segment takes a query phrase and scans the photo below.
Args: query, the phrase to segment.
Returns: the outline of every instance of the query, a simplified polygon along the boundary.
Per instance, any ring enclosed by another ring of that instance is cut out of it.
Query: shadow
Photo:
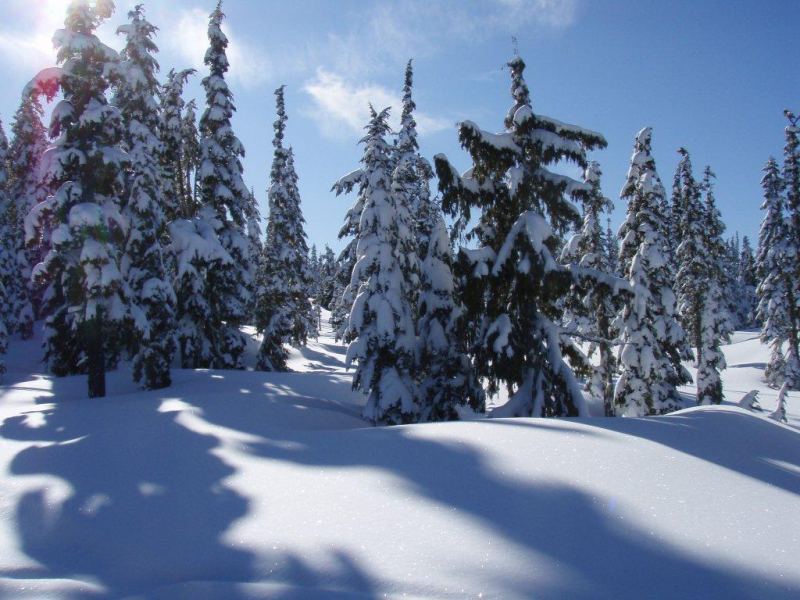
[[[27,415],[7,418],[0,427],[0,436],[6,439],[41,442],[17,453],[9,467],[14,476],[41,475],[55,476],[68,486],[65,499],[59,502],[51,485],[27,492],[16,507],[17,532],[22,550],[41,566],[2,574],[11,578],[57,579],[78,577],[100,583],[112,598],[141,591],[138,587],[143,580],[155,586],[183,579],[247,580],[252,574],[252,556],[223,542],[222,537],[231,524],[247,512],[249,502],[223,483],[235,471],[212,454],[217,438],[192,431],[176,422],[177,413],[158,411],[161,401],[152,394],[142,393],[134,400],[123,397],[86,402],[60,399],[58,387],[63,380],[55,379],[53,393],[60,401],[42,412],[44,423],[31,424]],[[49,395],[39,402],[51,402]]]
[[[730,369],[745,368],[753,368],[763,370],[766,368],[766,363],[762,362],[755,363],[746,363],[733,365],[729,365],[726,367]]]
[[[544,482],[534,485],[501,476],[497,465],[487,462],[487,454],[462,442],[468,435],[453,436],[453,441],[432,439],[439,424],[409,427],[375,428],[344,432],[282,432],[276,441],[276,431],[239,419],[221,407],[207,406],[204,417],[216,424],[246,431],[270,439],[247,444],[247,452],[265,458],[316,467],[368,467],[401,478],[403,485],[416,495],[481,524],[494,534],[510,541],[534,558],[544,556],[559,568],[551,579],[524,573],[498,582],[489,597],[586,598],[640,598],[643,590],[653,590],[651,597],[712,598],[795,597],[800,589],[791,589],[777,577],[772,580],[697,558],[633,526],[610,506],[575,486]],[[719,442],[712,431],[699,431],[689,422],[658,423],[662,419],[642,420],[640,434],[657,442],[669,430],[679,431],[679,450],[700,455],[700,444],[688,441],[697,436],[707,438],[704,447],[720,443],[721,449],[711,452],[710,461],[800,493],[800,479],[764,462],[762,457],[751,456],[743,469],[737,469],[733,458],[726,457],[726,444]],[[613,419],[583,420],[589,436],[609,435],[602,424]],[[367,524],[381,520],[381,508],[362,504],[358,508]],[[466,427],[523,426],[514,420],[489,421],[476,424],[463,423]],[[800,464],[796,451],[775,454],[770,458]],[[464,543],[442,530],[440,538],[445,547]],[[410,582],[403,593],[425,595]],[[450,434],[459,424],[445,424]],[[436,573],[437,564],[427,566]],[[524,427],[540,427],[535,422]],[[792,447],[799,447],[795,438]]]

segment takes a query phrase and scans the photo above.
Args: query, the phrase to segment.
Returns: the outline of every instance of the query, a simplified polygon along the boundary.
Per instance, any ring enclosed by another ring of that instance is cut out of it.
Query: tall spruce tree
[[[161,147],[158,137],[159,111],[157,99],[159,87],[156,75],[158,64],[153,56],[158,50],[153,41],[157,28],[146,20],[142,5],[137,5],[128,15],[131,22],[118,28],[118,33],[125,36],[126,42],[121,54],[121,78],[115,97],[115,104],[121,111],[124,126],[123,147],[130,157],[130,168],[126,179],[124,213],[130,228],[121,269],[131,292],[132,315],[128,346],[133,351],[133,378],[147,389],[163,388],[171,384],[170,367],[176,347],[175,334],[175,295],[165,267],[160,237],[165,230],[165,201],[159,159]]]
[[[274,125],[275,133],[273,141],[274,151],[268,194],[269,210],[266,241],[260,263],[258,294],[256,305],[256,327],[263,335],[258,361],[258,368],[264,370],[286,370],[286,351],[283,344],[305,345],[309,337],[316,335],[316,320],[310,303],[312,279],[308,263],[308,251],[292,150],[283,145],[287,120],[284,97],[284,87],[275,90],[277,115]]]
[[[736,277],[738,295],[741,299],[740,320],[741,326],[748,328],[753,327],[757,325],[756,316],[756,293],[757,283],[754,253],[748,236],[743,236],[742,241],[741,248],[738,259]]]
[[[34,207],[45,200],[48,194],[48,187],[41,173],[42,160],[47,146],[46,132],[43,122],[43,108],[36,93],[24,95],[12,123],[12,140],[9,150],[9,181],[8,194],[13,207],[13,244],[16,250],[17,278],[14,312],[18,331],[25,340],[32,336],[34,320],[40,316],[41,291],[32,285],[31,276],[34,266],[42,261],[49,245],[49,228],[44,227],[39,237],[32,239],[30,245],[25,242],[25,218]]]
[[[405,208],[392,191],[392,161],[391,149],[384,138],[390,131],[387,122],[389,108],[377,112],[370,106],[371,118],[361,143],[365,146],[362,161],[364,177],[356,205],[362,207],[357,238],[357,261],[353,270],[348,295],[355,298],[348,322],[348,336],[352,341],[347,350],[347,364],[357,363],[352,387],[369,395],[362,415],[373,423],[392,424],[413,422],[419,418],[419,407],[416,398],[416,384],[413,373],[415,362],[416,343],[413,308],[409,303],[407,263],[401,257],[402,249],[413,243],[413,232],[403,226]]]
[[[459,125],[459,140],[470,155],[474,165],[462,177],[442,154],[434,158],[445,210],[467,224],[474,209],[481,213],[468,238],[476,240],[478,249],[460,251],[457,269],[461,282],[477,375],[485,380],[489,394],[495,395],[502,384],[510,393],[509,402],[493,413],[498,416],[574,416],[587,414],[583,395],[572,371],[563,358],[563,352],[577,362],[581,355],[556,323],[560,315],[559,304],[575,279],[571,270],[558,265],[555,259],[561,242],[560,233],[579,222],[579,213],[568,197],[580,198],[588,193],[589,185],[549,171],[549,167],[567,161],[586,167],[585,151],[606,145],[604,138],[599,134],[534,113],[529,91],[523,77],[525,63],[518,55],[510,61],[512,106],[505,117],[505,131],[497,135],[484,131],[468,120]]]
[[[53,111],[50,133],[56,140],[47,160],[49,175],[57,186],[55,194],[36,207],[30,222],[32,230],[47,220],[52,224],[52,246],[43,261],[34,269],[34,278],[47,282],[46,309],[49,313],[45,326],[45,357],[49,367],[57,376],[88,371],[89,397],[105,396],[106,353],[115,355],[119,324],[128,316],[127,290],[117,262],[128,229],[120,211],[123,178],[122,173],[129,159],[120,147],[123,131],[119,110],[108,103],[105,95],[111,77],[117,74],[118,54],[99,40],[94,33],[97,26],[111,15],[114,3],[109,0],[78,0],[69,5],[63,29],[58,30],[54,37],[60,68],[43,71],[34,81],[37,88],[52,97],[59,88],[63,97]]]
[[[169,73],[160,93],[161,105],[161,117],[159,125],[159,136],[161,143],[161,151],[159,155],[162,172],[161,184],[166,202],[164,209],[166,220],[170,222],[176,219],[191,218],[194,214],[194,207],[188,204],[185,176],[183,113],[184,108],[183,89],[189,77],[195,73],[194,68],[175,72],[173,68]]]
[[[721,404],[723,397],[723,393],[720,371],[726,367],[725,358],[720,346],[729,339],[732,328],[726,300],[726,293],[729,287],[724,267],[725,247],[722,235],[725,229],[715,202],[712,180],[715,176],[709,167],[706,167],[702,186],[706,196],[702,228],[705,232],[704,245],[704,254],[706,266],[706,277],[703,293],[701,320],[701,334],[702,346],[698,348],[697,399],[699,405]]]
[[[449,238],[443,217],[439,216],[432,229],[427,232],[428,247],[421,264],[421,292],[419,298],[419,320],[418,324],[420,351],[420,379],[418,395],[420,407],[419,420],[424,421],[455,420],[459,418],[458,407],[467,406],[477,412],[485,412],[485,394],[473,370],[465,345],[463,310],[456,299]]]
[[[319,290],[317,298],[317,304],[326,310],[330,310],[334,295],[335,280],[337,267],[335,255],[330,247],[326,244],[325,249],[320,259],[320,277]]]
[[[627,178],[620,197],[627,202],[627,216],[619,231],[621,239],[620,262],[634,293],[626,300],[619,324],[622,346],[619,357],[621,373],[614,392],[615,414],[622,416],[638,416],[668,413],[683,407],[676,386],[692,380],[681,364],[681,349],[684,344],[684,333],[675,315],[676,301],[671,282],[672,276],[668,261],[668,249],[664,238],[661,219],[666,194],[657,172],[652,152],[652,128],[646,127],[637,134]]]
[[[782,173],[789,223],[787,258],[791,263],[793,278],[788,290],[787,304],[787,312],[790,323],[790,336],[788,340],[788,352],[786,376],[790,389],[800,389],[800,371],[797,366],[800,362],[800,311],[800,119],[792,111],[784,110],[788,123],[784,130],[785,135],[784,160]]]
[[[200,136],[197,125],[196,103],[194,98],[185,104],[185,108],[181,122],[181,141],[180,148],[181,166],[183,170],[182,176],[183,204],[183,212],[185,216],[190,217],[196,213],[198,205],[198,194],[197,189],[198,181],[196,176],[200,158]]]
[[[176,228],[188,237],[197,236],[207,240],[211,229],[220,246],[208,260],[201,261],[199,256],[186,256],[187,246],[182,246],[185,262],[200,261],[192,268],[201,274],[201,279],[191,274],[191,283],[181,281],[177,286],[179,316],[182,320],[179,335],[183,365],[187,367],[242,368],[242,354],[245,348],[245,338],[239,329],[245,320],[250,298],[250,258],[245,230],[249,191],[243,182],[241,159],[245,150],[231,127],[231,119],[235,110],[232,94],[225,80],[229,65],[226,53],[228,41],[221,29],[224,16],[220,1],[209,19],[208,35],[210,46],[204,57],[211,73],[201,81],[206,94],[207,105],[200,121],[200,154],[198,171],[199,205],[194,223],[182,223]],[[183,267],[179,276],[189,276],[192,271]]]
[[[16,206],[9,192],[8,161],[8,141],[1,121],[0,124],[0,284],[3,288],[0,309],[7,333],[13,333],[17,328],[16,311],[18,303],[18,298],[21,293],[16,254]]]
[[[612,324],[617,312],[613,295],[598,287],[591,286],[587,289],[578,283],[572,286],[572,292],[566,301],[566,328],[580,338],[590,340],[588,356],[599,355],[591,371],[586,387],[590,397],[602,405],[606,416],[614,416],[614,375],[616,371],[616,360],[612,350],[613,337]],[[603,211],[613,209],[613,204],[601,191],[601,169],[597,162],[591,160],[584,172],[584,180],[590,189],[583,199],[583,222],[581,228],[569,241],[562,251],[561,262],[574,265],[612,276],[613,272],[607,257],[608,250],[600,222]]]
[[[791,350],[790,338],[795,334],[789,308],[794,300],[792,249],[783,194],[783,182],[778,164],[774,158],[770,158],[763,169],[764,174],[761,182],[764,196],[761,208],[764,212],[760,229],[756,257],[756,271],[759,283],[756,292],[759,301],[756,310],[757,318],[761,325],[761,341],[771,346],[771,355],[765,370],[766,382],[773,387],[780,387],[785,378],[787,369],[793,374],[800,374],[800,365]],[[783,349],[785,345],[789,351],[789,365]]]
[[[683,147],[678,151],[681,156],[676,172],[676,177],[678,193],[675,204],[680,210],[680,243],[675,251],[679,266],[676,277],[676,289],[678,300],[678,311],[683,326],[689,337],[692,346],[697,352],[702,346],[702,319],[707,263],[705,240],[706,233],[704,229],[706,224],[705,213],[701,195],[701,186],[694,178],[689,154]]]

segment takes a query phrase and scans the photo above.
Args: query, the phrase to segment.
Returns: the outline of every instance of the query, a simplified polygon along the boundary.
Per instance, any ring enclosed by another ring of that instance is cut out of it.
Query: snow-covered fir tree
[[[680,211],[680,243],[676,250],[678,269],[676,276],[676,291],[678,299],[678,311],[683,326],[694,349],[699,350],[702,346],[702,318],[704,307],[704,294],[708,263],[706,253],[705,211],[701,194],[701,185],[694,179],[689,153],[683,148],[679,148],[681,158],[676,170],[676,177],[678,193],[675,197],[675,205]]]
[[[24,339],[32,337],[34,321],[40,316],[41,290],[33,287],[31,283],[31,276],[34,266],[42,261],[49,246],[49,227],[43,226],[39,236],[28,245],[25,242],[25,218],[32,209],[47,198],[48,188],[40,168],[47,145],[46,133],[43,121],[43,108],[36,93],[24,95],[14,118],[11,130],[13,135],[8,154],[9,174],[8,194],[12,207],[12,226],[13,244],[16,249],[17,277],[14,312],[16,320],[16,329]]]
[[[621,373],[614,392],[615,414],[622,416],[638,416],[667,413],[681,408],[681,399],[676,387],[692,380],[681,364],[681,349],[685,342],[685,334],[676,317],[676,299],[671,284],[672,276],[668,261],[668,252],[661,221],[666,193],[657,172],[652,152],[652,128],[646,127],[637,134],[627,178],[620,197],[627,202],[626,218],[620,229],[620,264],[624,266],[624,274],[633,289],[633,295],[627,298],[619,323],[621,346],[619,360]]]
[[[784,160],[782,174],[788,219],[788,246],[786,256],[790,264],[789,268],[793,274],[792,281],[788,283],[787,314],[790,321],[790,336],[788,340],[788,351],[786,377],[791,389],[800,389],[800,329],[800,119],[792,111],[784,110],[788,123],[785,130]]]
[[[726,297],[726,293],[729,288],[724,263],[726,249],[723,238],[724,226],[715,202],[712,180],[715,176],[709,167],[704,170],[703,189],[706,196],[702,228],[705,233],[704,253],[706,266],[706,278],[703,288],[703,295],[701,319],[701,335],[702,345],[698,348],[697,361],[697,400],[699,405],[721,404],[723,397],[723,393],[720,371],[726,367],[725,358],[720,345],[728,341],[732,330]]]
[[[598,353],[598,359],[593,366],[586,387],[590,397],[603,405],[606,416],[614,416],[614,375],[616,371],[616,360],[612,350],[613,337],[612,324],[618,311],[614,301],[614,296],[603,289],[594,286],[584,287],[579,281],[572,286],[572,292],[566,300],[565,327],[571,334],[589,341],[588,357]],[[583,222],[580,230],[568,241],[561,254],[561,262],[607,274],[614,274],[608,260],[608,247],[599,221],[604,211],[613,209],[613,204],[601,191],[601,170],[597,161],[590,161],[584,172],[584,180],[590,189],[583,199]]]
[[[305,345],[309,337],[316,336],[316,320],[310,301],[312,281],[308,263],[308,249],[292,152],[283,143],[287,118],[285,108],[284,87],[275,90],[277,118],[274,124],[275,133],[273,141],[274,151],[268,194],[269,212],[266,241],[260,263],[255,319],[256,327],[263,335],[258,360],[258,368],[264,370],[286,370],[286,351],[283,344]]]
[[[249,265],[249,269],[251,280],[251,302],[247,309],[248,316],[253,315],[255,310],[257,291],[257,280],[263,249],[261,222],[261,216],[257,200],[253,189],[251,188],[246,210],[247,228],[248,251],[251,258]]]
[[[171,384],[170,367],[176,348],[175,295],[165,267],[160,239],[165,227],[163,179],[159,158],[161,147],[158,136],[159,118],[157,69],[158,65],[153,55],[158,50],[153,41],[157,29],[145,19],[142,5],[138,5],[128,14],[130,22],[118,28],[118,33],[125,36],[125,46],[121,53],[121,76],[114,102],[121,112],[124,126],[123,147],[129,155],[131,169],[127,172],[123,213],[130,229],[122,262],[122,271],[131,293],[131,314],[128,347],[132,352],[134,380],[147,389],[163,388]]]
[[[782,423],[789,423],[786,414],[786,408],[788,392],[791,388],[790,383],[788,380],[782,384],[779,391],[777,402],[775,410],[768,415],[768,417]]]
[[[611,219],[607,217],[607,225],[604,238],[605,250],[605,258],[610,273],[619,276],[621,275],[621,271],[619,267],[619,259],[620,243],[618,235],[613,230],[611,224]]]
[[[231,119],[235,111],[232,94],[225,80],[229,65],[226,53],[228,40],[221,28],[224,17],[220,2],[210,16],[208,34],[210,45],[204,61],[211,71],[203,80],[207,106],[200,120],[200,155],[197,175],[199,208],[190,222],[173,223],[171,230],[178,254],[178,281],[174,286],[178,297],[179,341],[183,366],[191,368],[242,368],[242,354],[245,348],[245,338],[239,328],[245,321],[250,298],[250,260],[246,231],[247,208],[250,194],[243,181],[241,159],[245,150],[231,127]],[[201,239],[205,244],[202,257],[196,245]],[[217,240],[214,245],[210,231]]]
[[[392,155],[385,138],[390,131],[387,121],[389,108],[377,112],[370,106],[371,118],[361,142],[364,146],[362,160],[363,180],[356,205],[361,207],[356,248],[356,262],[346,294],[354,299],[348,322],[348,338],[352,340],[347,350],[347,364],[357,363],[352,387],[369,395],[362,415],[373,423],[390,424],[414,422],[419,416],[414,375],[416,344],[413,307],[409,304],[410,293],[406,288],[409,274],[403,271],[406,262],[402,260],[401,251],[413,242],[413,232],[404,226],[402,213],[405,209],[392,192]]]
[[[45,324],[45,357],[50,370],[57,375],[88,372],[89,397],[105,396],[106,354],[116,355],[120,322],[128,317],[128,301],[125,283],[119,269],[118,260],[127,232],[126,220],[120,214],[123,174],[129,158],[120,148],[123,130],[119,110],[107,102],[106,95],[110,77],[116,73],[118,54],[100,41],[94,33],[97,26],[111,15],[114,6],[110,0],[82,1],[69,4],[64,28],[57,31],[54,37],[60,68],[44,70],[34,81],[37,87],[52,97],[59,88],[63,97],[53,110],[50,133],[55,140],[45,159],[49,174],[57,187],[55,194],[36,206],[25,227],[33,237],[45,221],[52,225],[52,246],[43,261],[34,269],[33,278],[46,282],[45,309],[49,314]]]
[[[476,242],[478,248],[461,250],[457,267],[472,345],[471,350],[477,375],[486,382],[488,394],[495,395],[503,385],[509,390],[509,402],[493,413],[498,416],[574,416],[587,414],[583,393],[563,353],[578,364],[581,354],[556,323],[560,316],[559,304],[575,279],[571,269],[559,266],[555,258],[561,244],[559,233],[580,221],[578,210],[568,197],[579,198],[589,192],[590,186],[548,169],[563,162],[574,162],[584,169],[587,165],[585,151],[606,145],[602,135],[534,113],[529,92],[523,77],[525,62],[518,56],[510,61],[512,105],[505,118],[505,132],[496,135],[483,130],[470,120],[459,124],[459,140],[470,156],[474,166],[461,176],[442,154],[434,158],[445,210],[465,223],[470,222],[473,209],[481,214],[467,238]]]
[[[165,199],[167,203],[164,207],[165,217],[168,222],[181,218],[191,218],[194,214],[194,207],[187,204],[187,194],[185,176],[183,114],[185,103],[183,99],[183,89],[189,77],[195,73],[194,68],[175,72],[173,68],[168,74],[166,82],[163,84],[160,95],[161,117],[159,125],[159,137],[161,144],[160,160],[162,172],[162,186]]]
[[[180,151],[182,173],[183,203],[183,211],[186,216],[193,216],[197,209],[197,179],[196,175],[200,158],[200,138],[197,126],[196,105],[195,99],[186,103],[184,112],[181,122],[181,138]]]
[[[737,266],[736,279],[737,295],[740,299],[740,305],[738,317],[739,326],[747,328],[756,326],[756,291],[757,283],[754,253],[748,236],[743,236]]]
[[[337,267],[335,255],[330,247],[326,243],[325,250],[320,258],[319,265],[319,285],[318,294],[316,300],[317,304],[327,310],[330,310],[334,295],[335,282]]]
[[[761,341],[771,347],[771,355],[765,370],[766,382],[773,387],[780,387],[784,380],[788,366],[791,373],[800,373],[800,365],[789,341],[795,333],[790,308],[794,303],[793,273],[791,256],[792,248],[785,211],[785,203],[783,195],[783,183],[778,162],[770,157],[763,170],[764,174],[762,179],[763,199],[761,207],[763,214],[759,235],[756,257],[756,271],[759,283],[756,292],[758,299],[756,314],[761,326]],[[789,366],[784,353],[784,345],[789,349]]]
[[[421,291],[419,297],[419,320],[418,324],[420,351],[418,400],[420,407],[419,421],[441,421],[459,419],[458,407],[467,405],[476,412],[485,412],[485,394],[473,370],[465,345],[463,310],[456,300],[454,280],[451,268],[452,258],[448,234],[443,217],[439,216],[432,230],[428,230],[428,247],[421,264]]]
[[[355,298],[350,294],[355,291],[350,287],[350,283],[357,258],[356,252],[361,215],[363,208],[363,192],[368,184],[363,168],[359,168],[341,178],[333,184],[332,189],[337,196],[349,193],[355,189],[359,190],[355,202],[347,211],[344,222],[338,234],[339,239],[350,238],[337,258],[337,268],[333,290],[333,298],[330,309],[331,313],[329,321],[337,340],[350,341],[347,337],[349,315]]]
[[[16,206],[9,193],[8,160],[8,141],[1,121],[0,124],[0,284],[3,288],[0,306],[0,314],[7,333],[13,333],[17,328],[17,307],[19,303],[18,298],[21,293],[19,273],[16,254],[17,241],[16,228]]]

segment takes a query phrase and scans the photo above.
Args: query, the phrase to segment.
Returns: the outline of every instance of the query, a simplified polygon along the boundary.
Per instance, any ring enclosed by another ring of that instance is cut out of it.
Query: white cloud
[[[314,78],[305,83],[303,90],[311,96],[314,106],[308,113],[318,124],[324,134],[334,137],[363,133],[363,129],[369,118],[369,102],[378,111],[390,105],[393,109],[389,124],[394,128],[399,127],[399,119],[401,108],[401,97],[384,87],[376,84],[353,84],[340,75],[320,68]],[[453,121],[428,115],[423,112],[418,111],[414,114],[421,134],[432,133],[453,127]]]
[[[186,65],[204,73],[204,57],[209,44],[207,35],[209,10],[194,7],[181,10],[172,21],[176,23],[174,33],[165,39],[169,50],[186,61]],[[229,23],[223,23],[223,30],[229,41],[227,52],[230,65],[229,77],[244,88],[256,87],[270,79],[273,71],[272,66],[264,50],[256,45],[239,38],[231,29]]]

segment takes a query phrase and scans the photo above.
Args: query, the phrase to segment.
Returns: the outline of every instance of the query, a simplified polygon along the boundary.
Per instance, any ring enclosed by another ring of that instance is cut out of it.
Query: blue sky
[[[225,0],[226,30],[230,38],[231,84],[238,110],[233,126],[246,147],[245,180],[256,191],[264,213],[274,114],[273,89],[285,83],[289,120],[287,139],[295,148],[309,242],[340,248],[336,236],[350,198],[335,198],[329,191],[333,180],[357,167],[361,152],[357,145],[370,100],[377,106],[397,105],[406,59],[415,59],[415,89],[423,154],[446,153],[457,166],[468,167],[467,157],[458,146],[455,123],[470,118],[486,129],[499,130],[510,102],[508,74],[502,67],[512,53],[511,35],[518,39],[536,111],[604,133],[609,148],[592,154],[602,165],[604,193],[617,201],[613,222],[618,225],[625,210],[617,196],[627,169],[634,135],[642,126],[654,127],[654,151],[662,181],[670,187],[679,145],[690,149],[698,178],[706,163],[717,173],[717,199],[729,231],[756,236],[760,219],[760,170],[770,154],[781,155],[785,107],[800,111],[800,79],[796,74],[797,40],[796,25],[800,20],[800,3],[795,0],[750,1],[560,0],[402,0],[390,1],[338,0]],[[4,19],[0,23],[0,64],[6,80],[0,91],[0,114],[7,129],[23,86],[39,69],[55,64],[50,38],[62,21],[67,0],[3,0]],[[204,30],[215,0],[153,0],[145,3],[149,19],[160,28],[161,69],[195,67],[200,73],[186,91],[202,104],[202,59],[207,43]],[[120,41],[113,33],[135,1],[117,0],[117,14],[99,31],[103,40],[119,49]]]

